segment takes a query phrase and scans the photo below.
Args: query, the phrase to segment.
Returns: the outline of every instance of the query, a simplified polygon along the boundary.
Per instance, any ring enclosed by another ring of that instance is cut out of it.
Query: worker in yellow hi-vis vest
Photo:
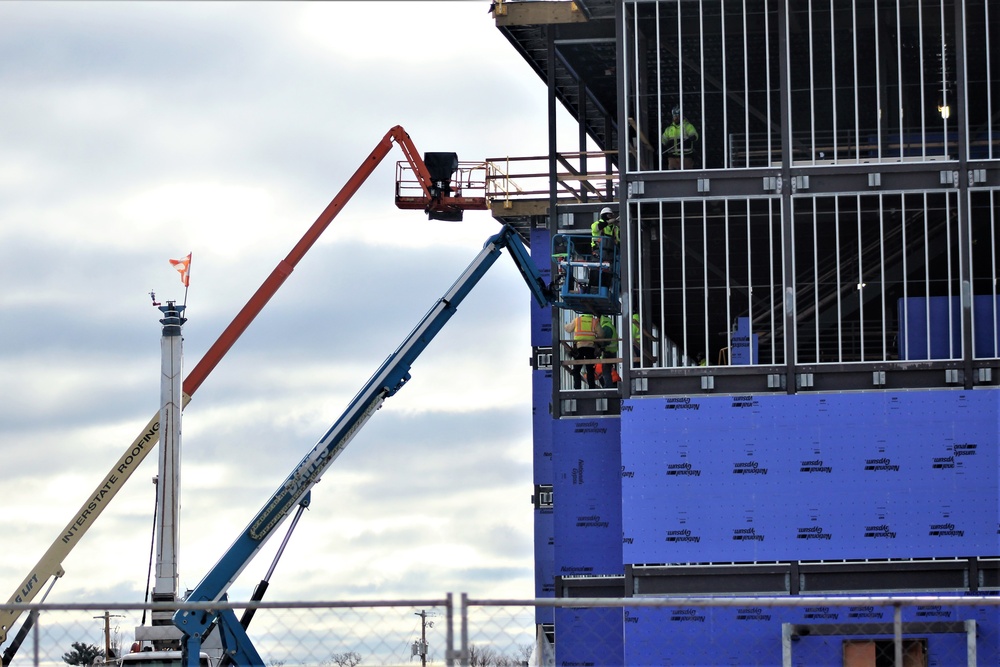
[[[596,344],[599,328],[598,317],[587,313],[579,315],[565,325],[565,331],[573,333],[572,359],[579,361],[587,361],[588,363],[570,365],[570,372],[573,379],[574,389],[582,389],[582,372],[585,368],[587,378],[588,388],[596,388],[596,377],[595,366],[597,354]]]

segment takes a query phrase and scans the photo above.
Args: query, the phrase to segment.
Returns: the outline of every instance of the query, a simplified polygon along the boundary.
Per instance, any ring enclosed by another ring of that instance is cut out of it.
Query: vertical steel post
[[[468,667],[469,663],[469,647],[468,624],[468,593],[462,593],[461,598],[460,612],[461,616],[461,667]]]
[[[156,548],[155,581],[151,598],[155,602],[175,602],[178,598],[179,507],[180,476],[181,421],[183,398],[182,382],[183,374],[183,346],[182,327],[186,320],[182,315],[186,307],[168,300],[159,310],[163,313],[161,342],[160,429],[161,446],[158,453],[158,483],[156,487],[158,513],[156,527]],[[171,625],[172,611],[153,611],[152,625]],[[160,649],[167,646],[157,642],[155,646]]]
[[[550,26],[544,26],[546,41],[547,122],[548,165],[549,181],[547,224],[550,240],[559,232],[557,190],[558,186],[557,141],[557,98],[556,75],[556,49],[554,32]],[[552,369],[552,394],[553,418],[561,417],[562,405],[560,394],[564,367],[562,363],[564,352],[560,339],[560,318],[562,311],[558,308],[551,308],[551,326],[553,334],[552,346],[553,350]],[[566,279],[571,279],[567,274]]]
[[[40,632],[38,610],[32,610],[29,615],[29,617],[33,631],[33,663],[36,667],[39,665],[40,651]]]
[[[455,664],[454,633],[454,615],[453,594],[449,592],[446,597],[445,614],[446,612],[446,644],[445,653],[447,666],[451,667]]]
[[[782,255],[784,302],[784,338],[786,390],[790,395],[796,392],[795,369],[797,361],[797,336],[795,292],[794,235],[791,178],[790,170],[792,141],[791,126],[791,113],[790,54],[788,31],[789,0],[778,2],[778,15],[777,19],[779,67],[780,113],[782,156],[779,191],[781,199]]]
[[[970,180],[968,166],[968,143],[970,138],[968,125],[969,105],[965,79],[966,75],[965,12],[964,2],[955,2],[955,28],[956,72],[955,80],[956,90],[955,100],[959,103],[956,130],[958,140],[957,144],[958,172],[961,176],[958,180],[959,195],[957,204],[959,247],[959,272],[961,281],[963,376],[965,390],[972,389],[975,383],[974,312],[972,285],[972,249]],[[948,146],[946,130],[944,144]]]

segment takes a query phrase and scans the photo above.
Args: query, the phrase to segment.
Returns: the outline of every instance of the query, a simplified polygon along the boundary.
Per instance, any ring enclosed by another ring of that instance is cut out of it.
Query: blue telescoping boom
[[[505,227],[487,241],[482,250],[448,291],[440,298],[352,400],[342,415],[288,476],[218,562],[187,597],[187,602],[212,602],[225,599],[226,591],[278,527],[302,501],[321,476],[385,400],[396,393],[410,379],[409,368],[456,311],[458,306],[492,266],[504,247],[508,249],[535,299],[543,307],[552,304],[555,296],[541,278],[526,249],[513,227]],[[183,666],[198,667],[203,638],[217,624],[226,658],[236,665],[260,665],[264,663],[232,610],[210,611],[180,609],[173,617],[174,624],[182,631]]]

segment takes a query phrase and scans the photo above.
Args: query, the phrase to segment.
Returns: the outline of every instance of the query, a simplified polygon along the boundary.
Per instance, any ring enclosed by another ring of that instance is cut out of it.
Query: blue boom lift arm
[[[300,503],[328,468],[386,399],[398,392],[410,378],[409,370],[412,364],[455,313],[458,306],[492,266],[506,246],[537,302],[543,307],[553,304],[555,296],[541,278],[526,249],[514,229],[507,226],[487,241],[482,250],[448,291],[443,295],[351,401],[345,411],[329,430],[293,470],[222,557],[187,598],[187,602],[210,602],[225,599],[226,591],[278,527]],[[182,633],[183,666],[198,667],[203,638],[218,624],[226,657],[236,665],[265,665],[233,611],[181,610],[175,613],[173,620]]]

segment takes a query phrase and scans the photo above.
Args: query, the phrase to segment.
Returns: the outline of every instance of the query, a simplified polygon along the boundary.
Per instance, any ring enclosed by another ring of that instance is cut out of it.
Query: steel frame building
[[[1000,9],[987,0],[599,0],[522,2],[512,0],[493,4],[495,25],[549,89],[549,196],[540,206],[494,212],[523,226],[541,269],[550,270],[549,241],[555,233],[587,233],[598,209],[609,204],[621,214],[623,252],[620,385],[572,390],[566,311],[534,311],[536,568],[539,596],[719,595],[942,591],[956,595],[1000,591],[998,528],[998,369],[1000,365],[1000,50],[989,42],[1000,27]],[[672,170],[662,143],[674,107],[697,128],[690,162]],[[579,146],[570,159],[555,145],[559,104],[577,120]],[[579,656],[571,619],[538,618],[566,655]],[[618,646],[596,662],[637,663],[627,627]],[[679,490],[702,500],[677,500]]]

